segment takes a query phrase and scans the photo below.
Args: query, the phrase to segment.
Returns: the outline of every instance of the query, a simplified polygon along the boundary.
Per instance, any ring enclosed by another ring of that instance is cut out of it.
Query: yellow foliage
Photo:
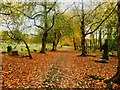
[[[71,39],[66,38],[62,41],[62,44],[71,44],[73,43],[69,40]]]

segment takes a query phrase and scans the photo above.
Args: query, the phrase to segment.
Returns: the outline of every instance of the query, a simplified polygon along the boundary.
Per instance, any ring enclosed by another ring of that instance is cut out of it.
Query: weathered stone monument
[[[104,49],[103,57],[101,59],[109,60],[109,56],[108,45],[108,40],[106,38],[104,45],[102,47],[103,51]]]
[[[9,46],[7,48],[7,52],[9,55],[12,51],[12,48],[13,47]]]
[[[19,56],[18,51],[12,51],[11,55],[14,56]]]
[[[95,62],[108,63],[109,57],[109,53],[108,44],[108,40],[106,38],[104,45],[102,46],[102,50],[104,50],[104,52],[102,58],[98,60],[95,60]]]
[[[10,55],[15,56],[19,56],[18,51],[12,51],[12,47],[10,46],[9,46],[7,48],[7,53]]]

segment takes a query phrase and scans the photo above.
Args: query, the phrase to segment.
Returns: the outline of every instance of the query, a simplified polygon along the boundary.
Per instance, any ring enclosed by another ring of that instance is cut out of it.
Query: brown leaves
[[[106,64],[93,62],[95,61],[94,60],[101,58],[99,57],[77,57],[77,55],[78,53],[71,52],[69,49],[69,52],[64,52],[60,51],[56,52],[47,52],[47,54],[42,54],[32,53],[33,59],[30,60],[29,58],[17,58],[5,55],[4,55],[2,60],[3,64],[3,66],[2,77],[4,82],[4,86],[9,87],[9,88],[12,87],[34,88],[47,87],[51,87],[56,88],[54,87],[67,88],[105,88],[108,86],[102,81],[104,80],[94,80],[88,76],[91,75],[95,75],[99,77],[102,77],[106,79],[112,77],[115,73],[116,72],[117,60],[116,58],[111,58],[110,62]],[[112,86],[115,88],[120,86],[117,85],[113,83]]]

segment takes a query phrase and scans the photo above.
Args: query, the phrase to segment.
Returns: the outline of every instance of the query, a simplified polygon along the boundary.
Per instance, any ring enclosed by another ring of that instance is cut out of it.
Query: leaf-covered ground
[[[8,88],[43,88],[47,87],[54,88],[110,88],[110,85],[105,84],[103,81],[104,80],[95,80],[89,77],[91,75],[95,75],[102,78],[107,79],[111,77],[116,73],[117,59],[118,58],[112,57],[111,58],[109,62],[110,63],[98,63],[93,61],[102,57],[99,56],[95,57],[90,56],[88,57],[81,57],[77,55],[79,55],[79,51],[74,51],[70,49],[66,49],[68,50],[52,52],[51,51],[46,53],[47,54],[32,53],[33,59],[30,59],[26,57],[24,58],[20,58],[6,55],[2,55],[2,62],[3,66],[2,73],[2,77],[3,81],[2,86]],[[120,86],[116,84],[112,83],[111,84],[112,88],[120,88]]]

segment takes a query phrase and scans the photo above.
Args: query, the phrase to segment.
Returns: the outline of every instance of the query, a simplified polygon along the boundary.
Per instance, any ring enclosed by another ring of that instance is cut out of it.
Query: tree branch
[[[92,23],[90,26],[90,27],[86,33],[88,33],[91,29],[93,25],[99,23],[101,21],[99,21]]]
[[[117,5],[115,5],[114,9],[110,12],[108,16],[97,26],[94,30],[90,32],[85,34],[86,35],[94,33],[102,24],[106,21],[115,10]]]
[[[55,15],[53,15],[52,22],[52,23],[51,27],[47,29],[47,31],[51,30],[53,28],[55,21]]]
[[[37,27],[42,29],[43,31],[44,29],[45,28],[41,26],[36,24],[36,20],[34,18],[34,25]]]
[[[0,13],[0,14],[5,15],[10,15],[10,13]]]
[[[66,8],[63,12],[59,13],[61,12],[56,13],[56,16],[60,14],[64,14],[74,3],[72,4]]]
[[[91,13],[87,14],[89,16],[90,15],[95,11],[102,5],[106,3],[107,2],[104,2],[95,7],[94,11],[93,9]]]
[[[57,2],[59,0],[56,0],[53,4],[49,9],[47,12],[48,13],[51,11]]]

